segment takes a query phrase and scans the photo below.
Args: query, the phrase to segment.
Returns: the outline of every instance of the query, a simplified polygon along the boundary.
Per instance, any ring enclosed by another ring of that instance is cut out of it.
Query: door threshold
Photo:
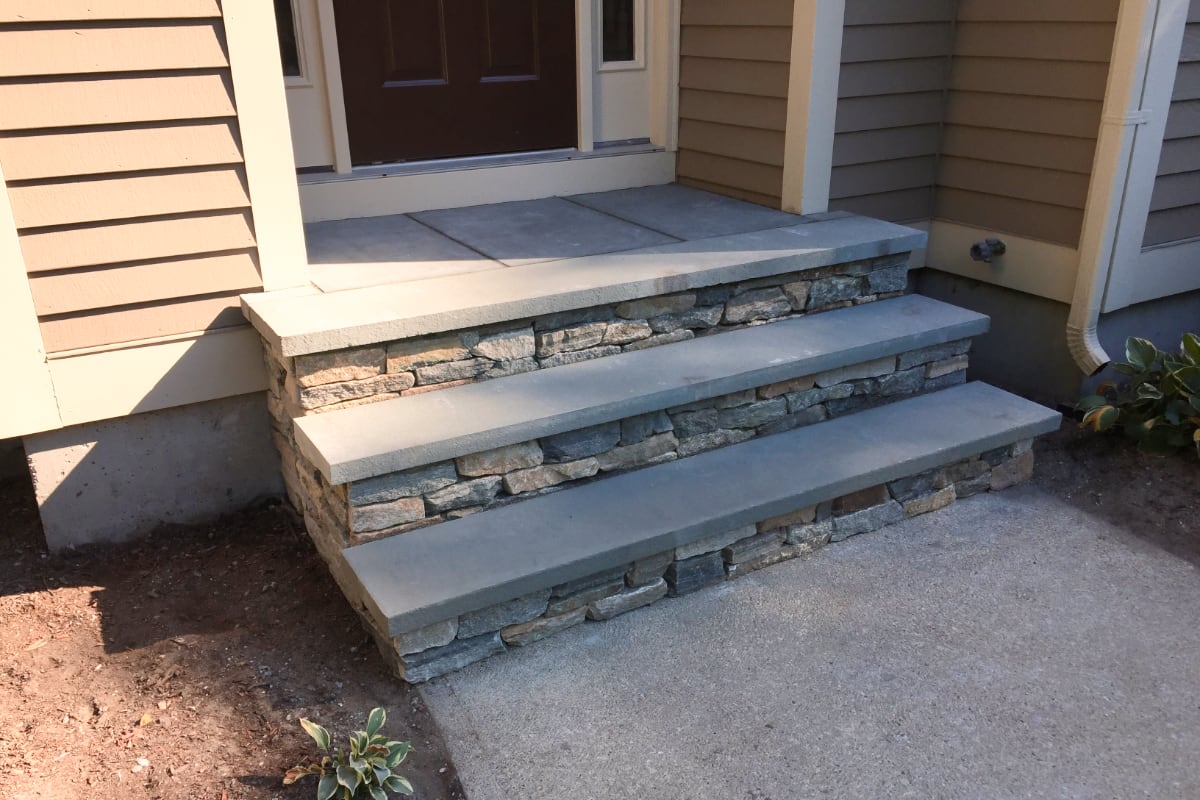
[[[585,152],[573,147],[528,152],[473,156],[353,167],[351,173],[319,172],[298,173],[298,183],[305,185],[374,178],[420,175],[547,163],[661,152],[665,149],[645,139],[595,144],[594,150]]]

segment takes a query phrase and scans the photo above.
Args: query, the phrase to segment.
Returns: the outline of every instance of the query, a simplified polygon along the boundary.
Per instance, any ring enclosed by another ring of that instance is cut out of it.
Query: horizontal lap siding
[[[1175,83],[1144,242],[1148,246],[1200,237],[1200,0],[1192,0],[1189,11],[1189,17]]]
[[[46,349],[54,353],[242,325],[237,294],[262,288],[222,20],[217,0],[55,0],[0,0],[0,156]]]
[[[954,32],[954,0],[911,0],[901,3],[882,3],[875,0],[847,0],[830,191],[830,207],[895,221],[923,220],[932,216],[938,156],[941,147],[945,92],[949,80]]]
[[[793,5],[792,0],[751,0],[732,4],[723,0],[683,0],[681,16],[678,179],[683,183],[774,207],[780,207]]]
[[[960,0],[953,59],[945,116],[943,152],[938,169],[935,216],[949,221],[1074,246],[1078,245],[1105,91],[1118,7],[1118,0]]]

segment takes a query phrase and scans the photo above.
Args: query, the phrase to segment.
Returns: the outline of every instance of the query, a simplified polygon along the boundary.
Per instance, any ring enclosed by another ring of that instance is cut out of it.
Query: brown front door
[[[576,73],[574,1],[570,0],[335,0],[335,14],[352,163],[362,164],[547,149],[576,145]]]

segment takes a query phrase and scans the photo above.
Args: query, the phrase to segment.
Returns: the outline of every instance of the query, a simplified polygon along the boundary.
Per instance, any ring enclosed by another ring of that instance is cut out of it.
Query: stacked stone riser
[[[373,402],[663,345],[777,320],[899,296],[906,288],[907,253],[775,276],[757,280],[570,311],[474,329],[282,359],[272,357],[270,367],[282,377],[279,394],[293,416],[327,412],[367,402]]]
[[[880,404],[964,383],[970,340],[960,340],[637,416],[338,486],[328,485],[315,467],[294,454],[307,496],[319,498],[322,515],[332,521],[319,535],[327,536],[331,546],[352,546],[564,488],[601,476],[654,465],[857,412]]]
[[[391,638],[368,626],[386,660],[400,677],[412,683],[422,682],[516,647],[525,646],[589,620],[603,621],[670,596],[678,596],[809,553],[829,544],[948,506],[956,500],[986,491],[1002,490],[1030,478],[1033,467],[1032,440],[1026,440],[932,470],[873,487],[748,526],[716,535],[628,564]]]
[[[267,346],[268,404],[288,498],[296,509],[304,509],[306,484],[313,482],[311,466],[298,458],[292,420],[298,417],[598,358],[741,329],[749,326],[886,299],[905,293],[908,254],[897,254],[673,294],[553,314],[481,328],[287,358]],[[848,398],[831,398],[835,405],[866,407],[866,401]],[[966,368],[964,356],[939,368],[953,373]],[[731,443],[746,435],[732,431],[711,438],[728,437]],[[952,385],[961,379],[949,374],[941,384]]]

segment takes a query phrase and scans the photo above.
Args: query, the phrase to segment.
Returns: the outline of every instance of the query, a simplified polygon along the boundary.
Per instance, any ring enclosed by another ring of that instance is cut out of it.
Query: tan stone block
[[[528,441],[456,458],[455,463],[459,474],[466,477],[479,477],[487,475],[500,475],[513,471],[538,466],[543,462],[543,453],[536,441]]]
[[[991,490],[999,491],[1030,479],[1033,473],[1034,463],[1034,454],[1031,449],[1019,455],[992,468],[991,475]]]
[[[921,496],[908,501],[903,504],[906,516],[914,516],[927,513],[947,507],[957,499],[955,487],[951,485],[932,493]]]
[[[381,345],[297,356],[294,361],[294,366],[298,384],[303,387],[311,387],[324,384],[363,380],[382,374],[386,367],[386,349]]]
[[[569,481],[594,476],[601,468],[595,458],[586,458],[576,461],[550,465],[545,465],[513,471],[504,476],[504,487],[506,492],[514,495],[546,488]]]
[[[760,399],[771,399],[775,397],[795,392],[807,391],[815,386],[815,376],[805,376],[760,387],[757,394]]]
[[[875,506],[887,502],[890,497],[886,484],[880,484],[837,498],[834,502],[833,510],[836,515],[848,514]]]
[[[930,379],[944,376],[967,368],[968,364],[968,356],[964,355],[960,355],[938,361],[929,363],[926,367],[925,377]]]
[[[607,471],[630,468],[647,464],[652,460],[668,454],[674,453],[680,444],[673,433],[665,433],[650,437],[639,443],[623,447],[617,447],[596,457],[600,470]]]
[[[356,533],[363,533],[377,531],[423,519],[425,515],[425,503],[420,497],[407,497],[388,502],[362,506],[351,507],[351,530]]]
[[[299,403],[302,408],[308,410],[352,400],[356,400],[380,394],[395,394],[411,388],[415,382],[414,376],[410,373],[380,375],[363,380],[321,385],[299,389]]]
[[[816,385],[824,388],[849,381],[882,376],[896,370],[896,359],[893,355],[868,362],[852,365],[820,374],[814,377]]]
[[[387,345],[387,369],[389,373],[404,372],[449,361],[465,359],[471,356],[470,350],[459,334],[451,334],[430,338],[405,340]]]
[[[502,628],[500,632],[501,637],[506,644],[519,647],[531,644],[556,633],[584,622],[589,608],[585,605],[579,608],[557,616],[540,617],[530,621]]]
[[[757,524],[757,531],[763,532],[791,527],[797,525],[809,524],[815,521],[817,509],[815,505],[785,514],[773,517],[762,521]]]

